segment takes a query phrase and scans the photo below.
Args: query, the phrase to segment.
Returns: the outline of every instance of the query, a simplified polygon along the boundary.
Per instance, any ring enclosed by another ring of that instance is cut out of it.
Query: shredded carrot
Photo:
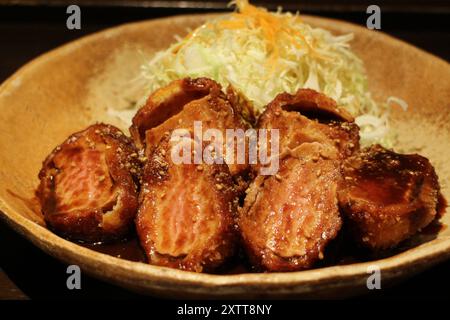
[[[218,28],[222,30],[236,30],[249,28],[254,29],[261,29],[267,50],[269,54],[269,58],[268,63],[273,71],[276,67],[280,53],[283,49],[281,44],[289,43],[298,48],[306,47],[310,53],[320,58],[320,56],[315,51],[312,46],[300,32],[290,26],[301,21],[298,15],[290,16],[272,14],[264,8],[260,8],[252,5],[246,0],[237,0],[230,3],[236,5],[236,11],[230,15],[228,19],[220,20],[214,28],[210,23],[205,24],[205,28],[214,29]],[[190,32],[172,51],[175,55],[181,49],[188,40],[195,36],[194,32]],[[301,38],[302,44],[297,40]]]
[[[252,28],[256,29],[260,28],[263,34],[270,57],[269,62],[273,65],[272,63],[276,62],[282,49],[282,44],[290,43],[298,48],[305,47],[314,53],[314,50],[302,34],[290,26],[291,25],[300,21],[298,15],[293,16],[277,15],[271,13],[265,9],[254,6],[249,3],[248,0],[236,0],[231,3],[236,5],[237,11],[230,17],[233,19],[223,20],[220,23],[220,27],[231,29],[247,28],[249,24]],[[299,43],[295,37],[295,36],[301,39],[303,43]]]

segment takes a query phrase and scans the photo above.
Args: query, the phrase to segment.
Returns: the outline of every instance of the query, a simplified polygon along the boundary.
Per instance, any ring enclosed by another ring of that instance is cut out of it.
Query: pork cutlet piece
[[[243,208],[239,212],[238,224],[246,251],[253,265],[259,270],[272,271],[294,271],[312,268],[316,262],[324,258],[325,247],[338,235],[342,222],[337,203],[337,187],[340,177],[339,161],[321,158],[322,148],[320,143],[315,142],[303,144],[291,151],[281,159],[278,174],[270,176],[258,176],[253,182],[247,192]]]
[[[141,148],[145,146],[145,135],[147,130],[158,126],[174,115],[182,111],[184,106],[190,102],[204,97],[212,93],[218,94],[221,90],[220,85],[214,81],[206,78],[199,78],[195,79],[185,78],[184,79],[176,80],[152,93],[147,99],[146,103],[141,107],[133,118],[130,130],[131,135],[137,146]]]
[[[339,204],[349,224],[353,236],[359,244],[374,250],[378,250],[392,248],[419,231],[435,219],[437,209],[439,190],[438,178],[433,167],[427,159],[417,154],[405,155],[395,153],[378,145],[374,145],[359,152],[345,161],[343,167],[343,173],[344,177],[339,188]]]
[[[145,153],[148,158],[167,132],[171,133],[177,129],[185,129],[191,133],[193,138],[195,122],[201,125],[201,130],[203,134],[209,129],[214,129],[220,132],[222,139],[222,155],[230,170],[231,174],[235,177],[244,174],[249,169],[246,161],[248,149],[244,149],[245,159],[238,161],[238,144],[245,144],[245,130],[250,126],[241,118],[238,99],[234,97],[232,103],[228,100],[226,95],[221,91],[220,85],[212,80],[204,78],[194,79],[187,79],[178,80],[157,91],[150,96],[145,106],[141,108],[133,119],[133,124],[130,131],[137,144],[145,145]],[[242,135],[234,140],[234,148],[230,147],[231,152],[226,153],[227,147],[227,129],[235,130],[240,128]],[[200,141],[204,137],[194,137]],[[211,136],[211,140],[216,138]]]
[[[171,152],[173,145],[167,135],[159,144],[145,166],[139,208],[136,220],[137,232],[150,264],[164,266],[197,272],[210,271],[221,265],[234,252],[236,236],[234,220],[237,201],[231,176],[227,164],[177,164],[172,161]],[[193,139],[187,142],[194,144]]]
[[[310,89],[300,89],[294,94],[283,93],[278,95],[267,107],[261,116],[258,121],[258,128],[273,129],[278,129],[280,140],[279,142],[281,154],[287,150],[292,149],[304,143],[318,142],[322,144],[324,155],[334,159],[342,159],[351,155],[359,148],[359,128],[354,122],[353,117],[345,110],[338,107],[335,101],[322,94]]]
[[[271,271],[291,271],[311,268],[319,260],[324,258],[325,248],[337,235],[343,224],[337,203],[337,187],[341,178],[340,169],[341,160],[352,154],[359,146],[359,129],[353,122],[354,118],[344,110],[340,109],[333,100],[313,90],[301,89],[294,94],[281,93],[268,106],[257,122],[258,129],[279,130],[279,153],[269,155],[273,162],[279,160],[279,172],[271,176],[258,176],[250,187],[239,215],[239,228],[248,254],[253,264],[259,269]],[[252,167],[255,174],[260,173],[261,163]],[[259,144],[259,148],[272,148],[270,139],[268,145]]]
[[[137,152],[131,141],[118,129],[110,125],[96,124],[70,136],[67,140],[53,150],[43,163],[42,169],[39,174],[40,184],[36,193],[41,205],[42,212],[49,227],[57,233],[74,240],[79,240],[88,242],[107,241],[123,238],[132,227],[134,218],[138,207],[138,182],[140,171],[140,164],[137,158]]]

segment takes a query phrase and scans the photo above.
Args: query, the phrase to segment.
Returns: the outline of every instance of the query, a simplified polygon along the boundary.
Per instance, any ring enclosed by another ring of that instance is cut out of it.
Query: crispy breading
[[[303,144],[281,160],[279,173],[272,176],[258,176],[247,191],[247,195],[244,205],[239,214],[239,226],[244,245],[252,263],[259,269],[270,271],[292,271],[310,268],[319,260],[323,259],[326,245],[337,236],[342,223],[337,204],[337,185],[340,178],[339,161],[323,159],[320,155],[322,146],[316,142]]]
[[[72,239],[91,242],[106,241],[123,237],[132,226],[138,203],[138,183],[141,167],[137,157],[137,151],[128,138],[118,129],[110,125],[96,124],[70,136],[67,140],[53,150],[51,154],[47,157],[39,174],[40,184],[36,193],[41,205],[41,209],[47,223],[54,231]]]
[[[159,144],[147,163],[144,170],[142,190],[140,196],[140,205],[136,220],[137,231],[143,247],[151,264],[172,267],[184,270],[199,272],[212,270],[222,264],[234,252],[236,236],[234,222],[237,200],[231,176],[227,164],[176,164],[172,161],[171,152],[173,145],[167,136]],[[193,139],[188,142],[194,144]]]
[[[378,144],[362,151],[346,160],[343,167],[344,178],[339,189],[339,203],[349,223],[352,234],[358,243],[375,250],[391,248],[410,237],[429,224],[436,216],[436,209],[438,201],[439,189],[438,179],[433,167],[427,159],[419,155],[402,155],[385,149]]]

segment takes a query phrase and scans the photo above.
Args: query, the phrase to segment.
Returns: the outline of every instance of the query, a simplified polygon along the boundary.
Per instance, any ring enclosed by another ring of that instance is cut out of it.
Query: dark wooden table
[[[134,1],[130,7],[115,4],[104,6],[82,6],[82,30],[68,31],[65,26],[66,14],[66,7],[54,3],[63,1],[46,1],[53,4],[49,6],[32,6],[35,1],[25,1],[28,5],[1,5],[10,1],[0,0],[0,82],[4,80],[22,65],[31,59],[57,46],[87,34],[122,23],[182,13],[205,12],[211,9],[220,10],[224,9],[223,1],[195,2],[185,1],[185,9],[176,8],[173,1],[167,1],[165,5],[155,6],[153,1]],[[82,290],[67,290],[66,285],[66,265],[47,255],[19,236],[0,220],[0,299],[17,299],[74,298],[140,298],[138,295],[87,276],[82,276]],[[386,4],[382,9],[382,31],[393,35],[450,61],[450,7],[447,1],[433,1],[434,6],[421,6],[419,1],[408,1],[412,6],[405,5],[405,1],[396,1],[401,4],[396,6]],[[358,299],[415,298],[426,298],[430,299],[450,298],[450,262],[446,262],[396,286],[368,294]],[[344,1],[347,5],[338,6],[335,1],[305,1],[306,5],[300,8],[302,12],[341,19],[364,25],[366,17],[363,1]],[[286,1],[291,9],[295,6],[293,1]],[[378,1],[383,5],[387,1]],[[323,7],[317,4],[323,2]]]

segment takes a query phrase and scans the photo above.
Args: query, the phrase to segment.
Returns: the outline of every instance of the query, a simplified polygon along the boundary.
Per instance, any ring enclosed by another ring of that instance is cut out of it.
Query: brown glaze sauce
[[[424,171],[427,165],[426,159],[417,155],[409,155],[406,157],[384,149],[382,152],[370,151],[362,154],[361,159],[358,160],[356,170],[352,170],[353,174],[352,176],[357,182],[353,188],[352,193],[356,196],[381,204],[388,205],[407,202],[409,196],[406,192],[410,190],[414,190],[416,185],[421,185],[423,177],[420,173]]]
[[[375,255],[361,249],[351,246],[346,246],[345,243],[348,243],[348,239],[341,239],[331,254],[337,257],[316,266],[323,267],[335,265],[343,265],[374,260],[391,256],[407,250],[419,244],[414,241],[416,236],[397,248],[379,253]],[[139,240],[136,234],[132,233],[128,238],[114,243],[96,243],[92,244],[86,243],[77,243],[86,248],[105,254],[130,261],[137,262],[147,263],[147,259],[145,253],[140,245]],[[213,273],[216,274],[228,275],[255,272],[246,261],[242,253],[240,253],[233,258],[227,263]],[[443,216],[448,205],[446,199],[440,193],[437,208],[437,215],[436,219],[420,232],[417,236],[423,236],[434,237],[447,227],[438,220]],[[24,202],[26,206],[38,214],[39,210],[36,206],[36,198],[29,199],[21,197],[12,192],[7,190],[8,193]]]
[[[144,251],[140,245],[139,240],[136,234],[132,234],[128,238],[118,242],[110,243],[77,243],[86,248],[102,253],[119,258],[135,262],[147,263],[148,262]],[[238,274],[251,272],[251,268],[243,263],[243,258],[236,256],[227,263],[214,272],[214,274]]]
[[[137,236],[133,235],[126,239],[122,240],[118,242],[108,243],[92,243],[94,244],[86,243],[78,243],[82,246],[98,252],[110,255],[119,258],[136,262],[148,263],[144,252],[139,243]]]
[[[344,265],[374,260],[391,256],[407,250],[416,245],[414,242],[401,245],[397,248],[381,252],[377,254],[373,254],[359,248],[344,246],[348,239],[343,239],[336,250],[340,252],[333,253],[338,257],[322,263],[319,267],[323,267],[335,265]],[[132,261],[147,263],[145,254],[140,245],[136,235],[132,235],[129,239],[117,243],[107,244],[80,244],[83,246],[93,250],[113,256]],[[239,254],[213,273],[216,274],[229,275],[255,272],[246,261],[242,254]],[[437,219],[421,231],[420,235],[436,235],[447,227]],[[439,218],[443,215],[447,206],[447,202],[442,195],[440,195],[437,210]]]

